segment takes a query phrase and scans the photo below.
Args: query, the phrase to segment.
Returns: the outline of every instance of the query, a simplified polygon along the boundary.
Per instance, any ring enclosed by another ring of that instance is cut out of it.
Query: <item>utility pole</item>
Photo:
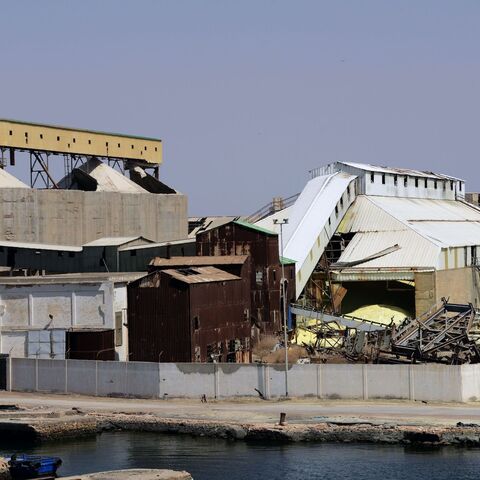
[[[288,344],[287,321],[287,311],[286,286],[286,281],[284,271],[284,261],[283,257],[284,252],[283,245],[283,225],[288,224],[288,220],[289,219],[285,218],[281,220],[277,219],[273,219],[273,223],[280,226],[280,249],[281,279],[281,289],[283,301],[283,322],[284,336],[285,358],[285,397],[288,397]]]

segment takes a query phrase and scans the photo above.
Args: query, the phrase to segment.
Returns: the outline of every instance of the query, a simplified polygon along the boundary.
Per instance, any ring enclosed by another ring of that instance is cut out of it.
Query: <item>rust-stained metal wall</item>
[[[134,361],[167,362],[191,362],[191,334],[189,318],[189,291],[186,285],[176,281],[171,287],[167,282],[160,283],[160,273],[155,273],[128,286],[129,319],[128,323],[130,360]]]
[[[249,316],[250,304],[248,282],[241,279],[222,282],[211,282],[188,284],[172,278],[166,273],[159,271],[129,285],[128,289],[129,317],[129,343],[130,361],[169,362],[206,362],[212,360],[211,353],[219,361],[250,361],[250,336],[251,332]],[[243,346],[243,351],[231,352],[229,348],[235,340]]]
[[[251,255],[251,268],[250,279],[251,287],[252,321],[263,333],[270,334],[281,331],[281,302],[280,291],[281,269],[279,254],[278,235],[273,232],[270,234],[262,230],[243,226],[234,222],[197,234],[197,255],[203,256],[220,255]],[[288,302],[295,298],[295,278],[294,265],[285,265],[285,276],[288,282],[287,297]]]

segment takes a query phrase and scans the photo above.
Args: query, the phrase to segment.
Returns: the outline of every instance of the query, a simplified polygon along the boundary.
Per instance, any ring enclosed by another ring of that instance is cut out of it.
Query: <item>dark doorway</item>
[[[98,360],[115,360],[114,330],[103,330],[101,331],[71,331],[66,334],[67,353],[66,358],[71,359]]]
[[[0,354],[0,390],[6,390],[7,388],[7,371],[8,359],[8,355],[2,354]]]

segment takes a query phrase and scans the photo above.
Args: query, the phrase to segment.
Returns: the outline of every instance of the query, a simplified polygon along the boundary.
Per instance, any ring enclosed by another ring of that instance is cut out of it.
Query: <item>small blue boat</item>
[[[63,461],[57,457],[52,457],[35,455],[15,454],[10,457],[9,464],[10,474],[13,480],[40,479],[56,478],[57,471]]]

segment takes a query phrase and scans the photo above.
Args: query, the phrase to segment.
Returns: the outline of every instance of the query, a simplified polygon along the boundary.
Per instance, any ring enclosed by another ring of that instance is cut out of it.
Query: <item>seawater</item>
[[[166,468],[189,471],[195,480],[245,479],[250,480],[350,479],[355,480],[429,480],[461,480],[478,479],[480,470],[480,449],[445,447],[424,449],[366,444],[316,444],[301,443],[293,444],[236,442],[217,439],[193,438],[187,436],[147,433],[110,432],[94,437],[37,445],[13,444],[4,438],[0,438],[0,455],[17,451],[39,454],[58,455],[64,460],[59,474],[63,476],[107,470],[130,468]]]

